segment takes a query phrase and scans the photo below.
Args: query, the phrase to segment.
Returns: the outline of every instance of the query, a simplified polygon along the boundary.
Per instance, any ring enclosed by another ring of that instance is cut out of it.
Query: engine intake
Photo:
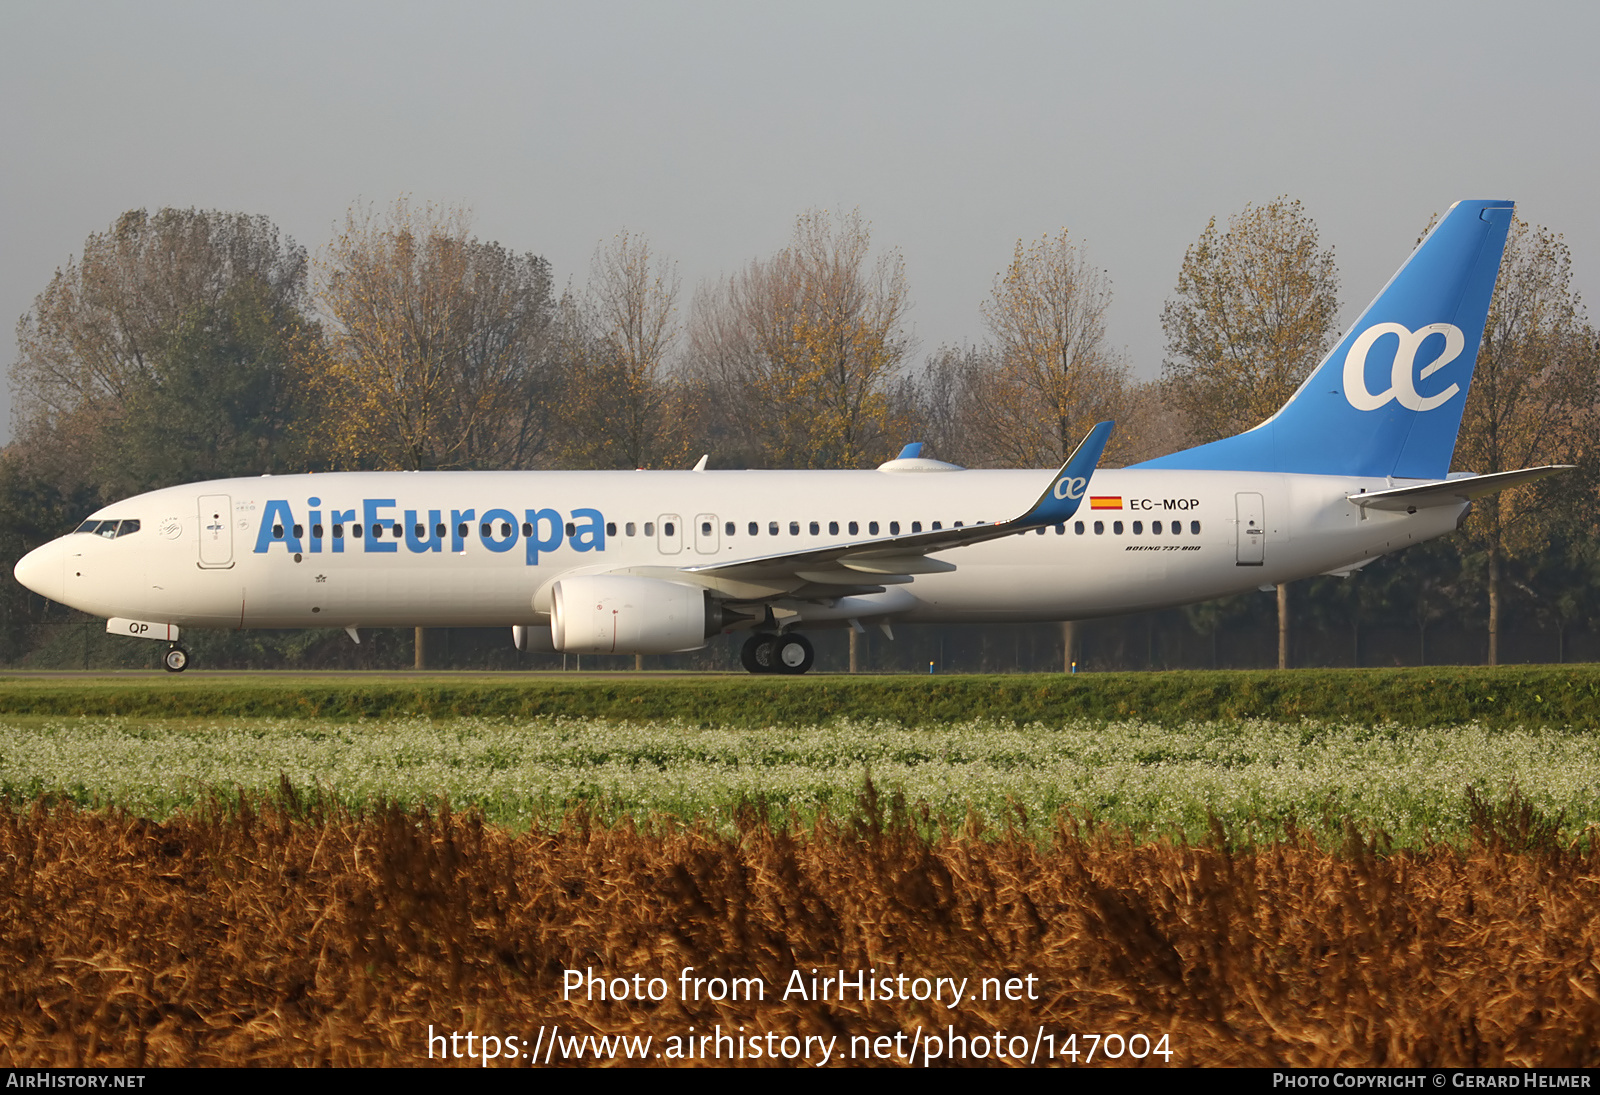
[[[732,619],[745,618],[721,608],[704,588],[666,580],[622,575],[586,575],[560,579],[552,588],[551,635],[555,648],[562,652],[634,654],[670,653],[700,649]]]

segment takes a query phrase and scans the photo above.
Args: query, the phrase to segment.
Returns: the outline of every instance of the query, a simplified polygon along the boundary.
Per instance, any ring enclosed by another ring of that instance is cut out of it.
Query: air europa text
[[[526,566],[538,565],[541,555],[567,547],[576,552],[605,551],[607,532],[604,516],[598,509],[576,508],[568,516],[552,508],[524,508],[520,516],[507,507],[455,509],[399,510],[395,498],[363,498],[359,509],[322,508],[321,499],[310,498],[303,524],[287,500],[271,499],[264,505],[253,553],[266,554],[276,545],[293,554],[343,553],[358,548],[368,554],[397,554],[402,543],[410,553],[464,553],[470,540],[497,554],[512,551],[521,540]]]

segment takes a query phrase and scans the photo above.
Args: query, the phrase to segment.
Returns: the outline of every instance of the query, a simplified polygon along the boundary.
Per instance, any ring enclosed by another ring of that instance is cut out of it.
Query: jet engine
[[[601,574],[563,578],[552,586],[551,636],[557,650],[576,653],[668,653],[700,649],[731,620],[747,618],[719,607],[704,588],[655,578]]]

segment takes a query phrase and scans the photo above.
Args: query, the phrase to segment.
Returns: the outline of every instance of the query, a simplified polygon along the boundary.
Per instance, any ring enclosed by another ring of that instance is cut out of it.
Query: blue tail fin
[[[1285,406],[1275,416],[1245,433],[1142,463],[1136,467],[1255,471],[1405,478],[1444,479],[1449,467],[1514,207],[1509,201],[1462,201],[1454,205]]]

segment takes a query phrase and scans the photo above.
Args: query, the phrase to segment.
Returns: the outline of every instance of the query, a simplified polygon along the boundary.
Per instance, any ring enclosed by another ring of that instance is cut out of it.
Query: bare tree
[[[1106,344],[1106,317],[1111,298],[1110,282],[1104,271],[1094,267],[1063,229],[1057,237],[1046,237],[1025,248],[1019,239],[1008,271],[999,277],[982,311],[994,341],[982,399],[971,403],[995,461],[1004,466],[1027,467],[1059,464],[1097,420],[1121,418],[1127,397],[1128,371],[1124,360]],[[1123,443],[1121,430],[1113,437],[1108,459],[1117,463]]]
[[[586,467],[645,467],[683,455],[677,403],[681,394],[669,373],[668,358],[678,335],[677,300],[681,283],[672,264],[653,258],[647,241],[625,231],[595,252],[587,292],[580,298],[568,293],[561,305],[560,359],[563,370],[561,409],[564,431],[561,446],[568,461]]]
[[[774,467],[854,467],[882,460],[893,429],[891,388],[911,342],[903,326],[908,301],[902,261],[896,251],[870,262],[870,230],[858,212],[835,217],[814,209],[798,218],[792,243],[768,261],[757,261],[715,288],[697,295],[690,335],[695,366],[713,389],[733,433],[749,456]]]

